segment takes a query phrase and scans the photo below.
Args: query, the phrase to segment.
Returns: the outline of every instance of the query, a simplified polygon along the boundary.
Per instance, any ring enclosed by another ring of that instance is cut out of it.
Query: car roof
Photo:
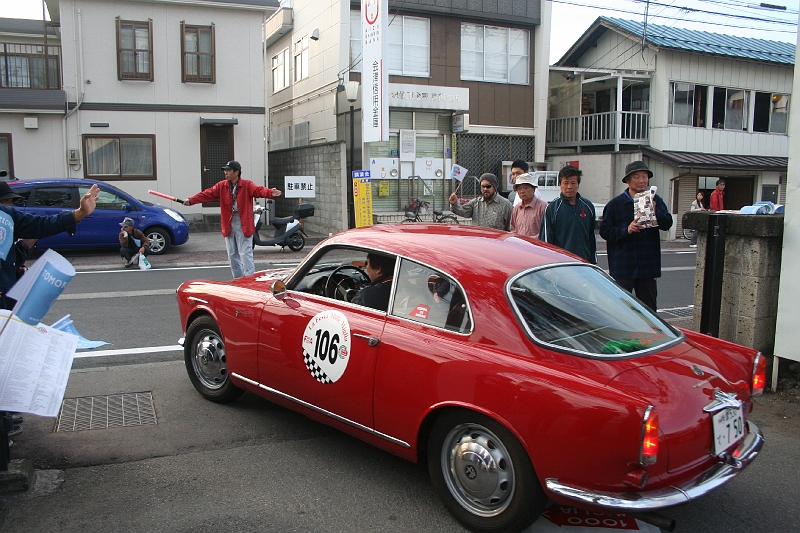
[[[470,277],[484,277],[504,281],[511,275],[531,267],[554,263],[577,262],[581,260],[556,247],[531,238],[507,232],[474,226],[460,225],[406,223],[402,224],[383,224],[356,229],[338,234],[326,240],[324,244],[349,245],[370,248],[394,254],[405,256],[463,279]]]
[[[10,187],[24,185],[50,185],[54,184],[59,185],[73,184],[76,185],[95,184],[103,185],[118,189],[117,186],[98,180],[86,178],[53,178],[51,179],[43,179],[22,181],[20,180],[11,180],[7,182]]]

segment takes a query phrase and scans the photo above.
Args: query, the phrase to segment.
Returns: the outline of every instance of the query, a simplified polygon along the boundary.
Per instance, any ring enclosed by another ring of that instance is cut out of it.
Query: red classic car
[[[756,457],[764,441],[760,429],[747,420],[754,396],[764,392],[765,358],[753,350],[696,333],[674,329],[613,282],[602,270],[544,243],[504,232],[457,225],[401,224],[351,230],[325,240],[294,270],[267,271],[229,282],[190,281],[178,289],[187,371],[196,389],[209,400],[227,403],[247,390],[337,428],[410,461],[427,461],[433,485],[451,514],[474,531],[520,531],[536,520],[549,500],[593,510],[644,513],[692,500],[731,480]],[[364,267],[368,253],[373,271],[379,256],[387,268],[385,301],[374,309],[351,301],[375,279]]]

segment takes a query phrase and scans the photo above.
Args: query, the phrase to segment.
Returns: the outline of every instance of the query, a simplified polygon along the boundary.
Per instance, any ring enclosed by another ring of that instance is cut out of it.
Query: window
[[[69,208],[74,208],[78,207],[77,203],[73,197],[73,187],[69,186],[63,187],[39,187],[36,190],[33,206],[38,207]]]
[[[782,133],[787,133],[789,99],[789,95],[784,94],[755,92],[753,130],[759,132]]]
[[[406,259],[402,259],[399,271],[396,291],[391,313],[395,316],[437,327],[468,334],[471,329],[471,321],[466,300],[461,289],[453,279],[437,271]]]
[[[696,85],[687,83],[673,82],[671,87],[672,91],[671,102],[671,124],[699,127],[704,127],[707,109],[707,102],[708,86]]]
[[[13,205],[20,208],[27,207],[31,194],[34,190],[33,187],[14,187],[12,191],[20,196],[20,198],[13,198]]]
[[[289,51],[288,48],[280,52],[272,58],[272,70],[273,92],[274,93],[286,88],[290,85],[289,72],[289,64],[288,60],[289,56]]]
[[[96,209],[101,210],[106,210],[125,211],[129,210],[130,205],[127,199],[109,190],[102,189],[98,192],[96,204]],[[80,185],[78,188],[78,194],[79,198],[86,194],[91,187],[87,185]]]
[[[748,124],[747,120],[748,110],[748,92],[740,89],[732,89],[715,87],[713,94],[712,123],[713,128],[735,130],[747,130]]]
[[[429,64],[430,34],[430,19],[406,16],[396,16],[391,19],[388,29],[388,57],[389,73],[394,75],[417,76],[429,76],[430,72]]]
[[[388,27],[388,62],[389,74],[398,75],[426,77],[430,75],[430,20],[426,18],[396,15],[390,19]],[[361,72],[361,59],[362,49],[360,12],[351,10],[350,27],[350,60],[351,70],[355,72]]]
[[[0,48],[0,87],[9,87],[43,89],[61,89],[60,58],[61,46],[26,45],[22,44],[4,43]]]
[[[86,177],[98,178],[107,180],[116,179],[156,179],[155,164],[155,136],[151,135],[137,136],[88,136],[84,137],[84,145]]]
[[[308,36],[306,36],[294,43],[294,81],[296,82],[308,78],[309,74],[309,40]]]
[[[198,26],[186,25],[182,20],[181,24],[182,42],[182,82],[194,82],[215,83],[215,38],[214,25],[208,26]]]
[[[152,62],[152,19],[145,22],[122,21],[117,16],[117,47],[118,69],[118,79],[142,80],[153,81]]]
[[[6,170],[8,174],[7,179],[14,179],[13,156],[11,138],[11,133],[0,133],[0,170]]]
[[[510,28],[461,23],[461,79],[514,84],[529,84],[529,31]]]

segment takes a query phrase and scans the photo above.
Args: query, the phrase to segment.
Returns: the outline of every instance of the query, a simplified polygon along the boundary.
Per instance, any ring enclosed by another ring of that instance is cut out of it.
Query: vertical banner
[[[388,115],[388,64],[385,60],[388,56],[388,0],[361,0],[362,58],[362,134],[363,143],[389,140]]]
[[[366,170],[352,171],[352,182],[354,202],[355,218],[355,227],[369,226],[373,225],[372,196],[372,187],[370,175],[370,171]]]

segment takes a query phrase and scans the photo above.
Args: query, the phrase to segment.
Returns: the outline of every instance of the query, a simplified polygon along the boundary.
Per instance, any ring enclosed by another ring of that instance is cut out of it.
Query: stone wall
[[[343,186],[346,182],[346,144],[339,141],[268,152],[268,184],[285,192],[284,176],[316,176],[316,188],[315,197],[303,201],[315,205],[315,215],[304,220],[304,226],[307,230],[325,235],[347,230],[346,204],[346,190]],[[299,200],[281,197],[276,200],[276,216],[290,216]]]
[[[719,321],[719,338],[759,350],[766,355],[771,355],[774,349],[783,234],[783,215],[744,215],[733,213],[727,215],[722,293]],[[693,318],[693,329],[699,332],[702,313],[709,211],[684,213],[683,223],[686,228],[700,230],[698,239]]]

